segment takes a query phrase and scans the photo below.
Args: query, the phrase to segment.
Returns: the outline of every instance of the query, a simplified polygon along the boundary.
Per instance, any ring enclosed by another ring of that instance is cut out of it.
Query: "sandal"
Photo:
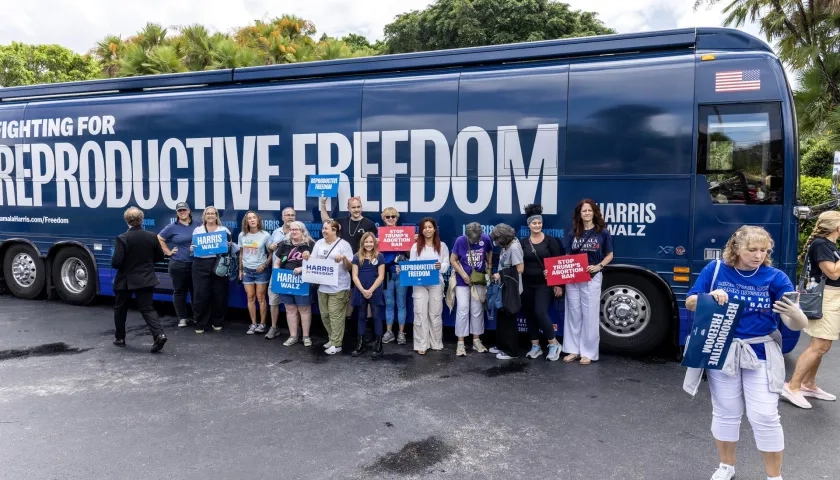
[[[563,362],[565,363],[569,363],[574,361],[580,358],[578,354],[570,354],[563,358]]]
[[[416,352],[420,355],[425,355],[426,353],[426,351],[424,350],[419,350]]]
[[[590,359],[586,357],[582,357],[579,363],[582,365],[589,365],[591,364],[591,360]]]

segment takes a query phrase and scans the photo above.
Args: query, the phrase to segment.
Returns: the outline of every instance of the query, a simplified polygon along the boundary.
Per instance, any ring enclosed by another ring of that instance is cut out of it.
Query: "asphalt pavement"
[[[603,480],[609,479],[708,480],[718,463],[710,430],[711,404],[706,384],[694,399],[681,390],[684,369],[671,358],[630,358],[606,354],[590,366],[524,359],[504,361],[470,351],[467,358],[456,358],[451,330],[444,350],[419,357],[408,346],[386,345],[383,360],[324,355],[320,336],[313,347],[283,347],[284,335],[273,340],[245,335],[247,324],[230,322],[223,331],[197,335],[190,329],[178,329],[171,314],[163,320],[169,340],[161,354],[150,354],[151,338],[137,311],[129,313],[128,348],[113,347],[112,311],[106,298],[89,307],[75,307],[52,301],[26,301],[0,295],[0,479],[299,479],[332,478],[526,479]],[[786,439],[784,479],[840,479],[840,403],[814,401],[814,409],[805,412],[782,401],[780,408]],[[748,421],[744,418],[736,468],[738,479],[766,479]],[[840,348],[825,357],[819,379],[824,390],[840,393]],[[787,356],[788,372],[808,339],[804,333],[795,353]]]

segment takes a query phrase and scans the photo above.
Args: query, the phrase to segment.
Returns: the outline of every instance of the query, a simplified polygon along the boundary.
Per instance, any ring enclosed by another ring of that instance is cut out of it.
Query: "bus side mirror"
[[[802,220],[808,220],[811,212],[811,208],[807,206],[795,206],[794,209],[794,215],[797,219]]]

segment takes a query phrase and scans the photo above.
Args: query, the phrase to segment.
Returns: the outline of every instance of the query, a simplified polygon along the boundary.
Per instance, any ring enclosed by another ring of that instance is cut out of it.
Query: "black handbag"
[[[819,282],[811,282],[811,262],[810,251],[811,247],[809,246],[806,256],[805,264],[798,283],[799,301],[799,306],[809,320],[820,320],[823,316],[822,308],[823,300],[823,295],[826,279],[821,270]]]

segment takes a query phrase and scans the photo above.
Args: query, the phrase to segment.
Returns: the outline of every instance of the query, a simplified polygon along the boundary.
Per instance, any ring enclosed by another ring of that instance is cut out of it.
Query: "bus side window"
[[[720,204],[782,204],[783,197],[784,148],[781,129],[780,103],[755,103],[757,104],[703,105],[699,107],[698,173],[706,176],[712,202]]]

